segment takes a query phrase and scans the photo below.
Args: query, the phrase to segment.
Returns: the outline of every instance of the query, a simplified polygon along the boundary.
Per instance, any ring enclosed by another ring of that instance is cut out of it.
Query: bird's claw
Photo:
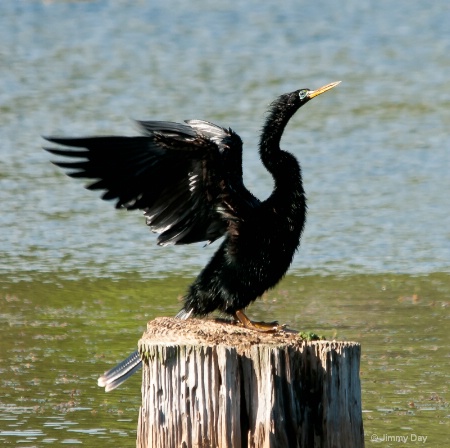
[[[244,328],[250,329],[256,331],[270,333],[274,333],[285,328],[285,325],[279,325],[278,321],[268,322],[256,322],[252,321],[244,314],[242,310],[238,310],[234,313],[234,317],[242,324]]]

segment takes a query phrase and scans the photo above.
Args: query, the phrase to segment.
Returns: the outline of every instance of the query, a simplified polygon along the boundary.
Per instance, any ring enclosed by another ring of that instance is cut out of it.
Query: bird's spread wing
[[[158,244],[186,244],[201,241],[214,241],[246,216],[248,211],[260,202],[245,189],[242,180],[242,141],[236,133],[208,122],[191,119],[184,124],[160,121],[138,122],[146,135],[134,137],[46,138],[51,142],[72,148],[68,149],[45,148],[53,154],[78,159],[70,162],[56,161],[56,165],[68,170],[68,176],[95,179],[86,188],[94,190],[105,190],[102,199],[116,200],[116,207],[143,210],[148,224],[153,231],[159,233]]]

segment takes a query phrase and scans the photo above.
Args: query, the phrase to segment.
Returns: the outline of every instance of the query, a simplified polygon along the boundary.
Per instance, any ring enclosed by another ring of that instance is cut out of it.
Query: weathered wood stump
[[[360,345],[353,342],[321,341],[305,342],[298,335],[282,332],[267,334],[247,330],[239,326],[207,320],[192,319],[185,321],[167,318],[158,318],[148,324],[148,328],[139,342],[139,350],[143,359],[142,406],[140,410],[137,438],[137,447],[160,448],[175,448],[304,447],[356,448],[364,446],[359,371]]]

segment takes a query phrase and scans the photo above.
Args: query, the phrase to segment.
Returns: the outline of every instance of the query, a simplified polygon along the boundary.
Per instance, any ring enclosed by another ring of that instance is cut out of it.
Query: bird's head
[[[269,109],[269,116],[265,124],[270,128],[273,128],[273,125],[281,125],[280,131],[285,126],[287,122],[295,113],[302,106],[312,99],[333,88],[338,85],[341,81],[336,81],[323,86],[315,90],[311,90],[307,88],[301,89],[282,95],[272,103]]]
[[[342,82],[338,81],[323,86],[315,90],[311,90],[306,88],[297,90],[280,96],[270,105],[261,136],[260,145],[261,148],[267,148],[274,144],[278,145],[285,127],[290,119],[297,111],[302,106],[312,99],[333,88]]]
[[[306,88],[304,89],[297,90],[288,95],[290,96],[294,104],[292,105],[297,105],[300,107],[312,99],[333,88],[338,85],[342,81],[336,81],[338,82],[333,82],[323,86],[315,90],[311,90]]]

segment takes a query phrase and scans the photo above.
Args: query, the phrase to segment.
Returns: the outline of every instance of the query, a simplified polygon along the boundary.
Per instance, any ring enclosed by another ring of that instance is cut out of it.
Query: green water
[[[173,276],[163,279],[143,279],[129,274],[117,280],[101,279],[64,280],[56,275],[43,275],[33,281],[17,282],[2,279],[0,301],[0,365],[2,394],[0,400],[0,441],[18,446],[41,446],[45,443],[134,446],[140,401],[140,375],[136,375],[120,389],[106,395],[96,384],[97,376],[133,349],[148,320],[158,316],[173,315],[180,308],[178,300],[191,279]],[[433,274],[424,276],[387,275],[317,276],[288,275],[279,286],[249,308],[249,314],[256,319],[275,319],[297,329],[321,333],[329,339],[354,340],[362,344],[361,376],[364,423],[367,446],[375,433],[378,437],[393,436],[412,437],[427,437],[426,446],[445,447],[450,427],[448,396],[450,364],[449,349],[449,318],[450,274]],[[395,442],[383,442],[383,446],[397,446]]]

